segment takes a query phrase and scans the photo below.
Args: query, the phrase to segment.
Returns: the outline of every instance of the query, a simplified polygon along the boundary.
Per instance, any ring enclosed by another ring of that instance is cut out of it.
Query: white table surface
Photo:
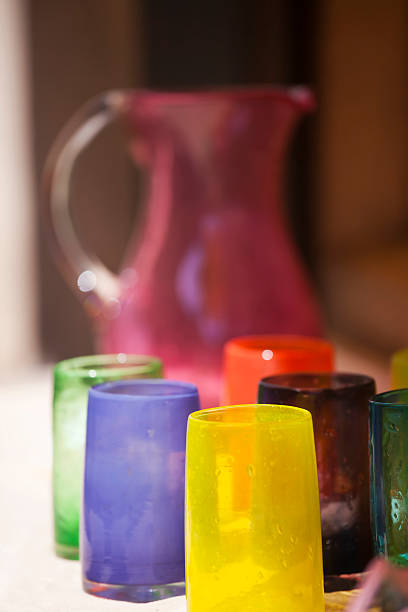
[[[146,604],[133,604],[102,599],[84,593],[81,586],[79,562],[56,558],[53,549],[51,482],[52,440],[51,433],[51,369],[44,367],[21,376],[19,381],[0,381],[0,489],[0,612],[53,612],[124,611],[139,608],[151,612],[185,612],[185,597],[179,597]]]

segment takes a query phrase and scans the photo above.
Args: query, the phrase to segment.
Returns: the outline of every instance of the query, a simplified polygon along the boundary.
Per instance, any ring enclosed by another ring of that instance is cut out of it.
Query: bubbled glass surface
[[[320,612],[324,611],[320,521],[316,466],[311,416],[308,412],[291,407],[250,405],[195,413],[189,420],[187,441],[186,586],[189,612],[268,611],[284,610],[288,612]]]

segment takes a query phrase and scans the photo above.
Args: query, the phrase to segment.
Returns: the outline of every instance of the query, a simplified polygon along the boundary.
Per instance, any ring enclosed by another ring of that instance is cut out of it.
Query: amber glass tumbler
[[[233,404],[252,403],[256,401],[259,381],[263,377],[291,372],[331,372],[334,367],[334,348],[331,343],[323,339],[303,336],[285,335],[255,335],[233,338],[224,346],[223,363],[224,376],[223,401],[227,404]]]
[[[368,439],[369,401],[375,393],[375,383],[373,379],[364,375],[338,373],[328,374],[309,374],[276,375],[262,380],[259,387],[259,401],[263,403],[283,403],[301,407],[310,411],[313,419],[319,483],[323,546],[323,559],[326,590],[340,590],[353,587],[355,583],[354,575],[362,572],[372,555],[369,496],[369,462]]]
[[[321,535],[316,463],[311,414],[306,411],[289,406],[242,405],[201,411],[190,415],[188,423],[186,465],[186,592],[189,612],[251,612],[255,611],[318,612],[324,611]]]

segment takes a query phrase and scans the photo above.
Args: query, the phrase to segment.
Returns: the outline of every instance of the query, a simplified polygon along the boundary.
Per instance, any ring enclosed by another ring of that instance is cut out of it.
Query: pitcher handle
[[[46,161],[43,179],[45,217],[54,251],[59,265],[69,285],[75,280],[75,287],[86,306],[96,315],[117,304],[120,291],[119,277],[108,269],[97,256],[87,251],[82,245],[75,230],[70,211],[71,178],[75,163],[80,154],[89,144],[99,132],[116,118],[124,114],[128,97],[127,91],[111,91],[90,100],[74,115],[59,134]]]

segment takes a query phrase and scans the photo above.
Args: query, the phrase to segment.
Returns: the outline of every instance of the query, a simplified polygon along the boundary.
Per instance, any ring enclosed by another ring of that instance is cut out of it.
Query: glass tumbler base
[[[79,558],[79,548],[74,546],[69,546],[56,543],[55,546],[55,551],[57,556],[60,557],[67,559],[74,560],[78,560]]]
[[[138,603],[145,603],[173,597],[185,594],[185,582],[156,585],[115,585],[96,582],[83,578],[83,587],[84,591],[95,596],[120,601],[126,601]]]
[[[354,574],[343,574],[338,576],[334,575],[324,576],[324,591],[327,593],[338,591],[346,591],[358,588],[359,584],[364,577],[366,573],[356,573]]]

